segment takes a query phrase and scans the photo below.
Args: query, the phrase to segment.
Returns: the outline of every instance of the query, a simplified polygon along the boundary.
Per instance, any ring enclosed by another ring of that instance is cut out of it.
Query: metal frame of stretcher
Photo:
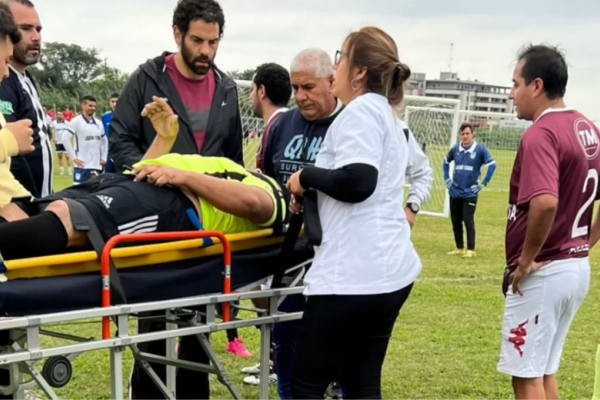
[[[37,385],[52,399],[58,399],[52,387],[62,387],[68,383],[72,372],[70,360],[87,351],[110,349],[111,394],[113,399],[123,399],[123,350],[130,348],[135,358],[168,400],[176,397],[175,385],[176,368],[184,368],[216,375],[219,381],[226,386],[233,398],[241,398],[211,346],[209,338],[211,333],[229,329],[256,326],[260,327],[260,398],[267,399],[269,390],[269,363],[271,326],[276,323],[300,319],[303,312],[287,313],[278,313],[278,305],[286,296],[302,293],[301,283],[306,262],[288,269],[294,275],[283,282],[289,287],[256,291],[249,290],[266,281],[266,277],[243,287],[235,293],[230,293],[231,244],[229,238],[217,232],[195,231],[183,232],[119,235],[113,238],[106,244],[101,256],[102,284],[102,307],[74,311],[0,319],[0,330],[9,330],[13,344],[0,352],[0,368],[7,368],[10,372],[10,386],[0,387],[0,394],[13,394],[15,398],[24,398],[25,390]],[[221,247],[224,260],[223,292],[171,300],[110,306],[110,277],[108,263],[116,256],[131,257],[137,250],[151,255],[153,248],[168,252],[173,249],[198,252],[198,239],[113,250],[115,246],[124,241],[139,241],[195,239],[208,237],[217,238],[218,246],[212,246],[212,255]],[[82,338],[49,331],[41,328],[45,325],[69,323],[102,317],[102,339]],[[174,350],[176,337],[195,335],[208,355],[211,365],[207,365],[178,360]],[[152,311],[163,311],[165,316],[159,318],[166,323],[166,330],[148,333],[128,335],[128,318]],[[262,310],[240,306],[232,306],[241,309],[256,312],[261,316],[244,319],[230,318],[229,303],[249,299],[266,298],[270,299],[268,309]],[[166,339],[167,345],[166,357],[140,352],[136,344]],[[41,334],[77,342],[73,344],[43,348],[40,341]],[[166,382],[162,382],[148,362],[166,365]],[[199,312],[188,310],[198,306],[206,306],[205,322],[199,322]],[[36,367],[35,362],[48,357],[41,374]],[[222,322],[218,322],[215,317],[218,304],[222,306]],[[114,336],[110,335],[110,319],[116,323],[117,329]],[[250,238],[266,236],[266,232],[251,234]],[[31,375],[32,380],[23,383],[23,374]],[[193,319],[180,319],[181,314],[188,315],[193,314]],[[266,243],[272,244],[274,237],[266,238]],[[241,238],[234,235],[227,235],[235,241]],[[13,264],[22,269],[26,264]]]

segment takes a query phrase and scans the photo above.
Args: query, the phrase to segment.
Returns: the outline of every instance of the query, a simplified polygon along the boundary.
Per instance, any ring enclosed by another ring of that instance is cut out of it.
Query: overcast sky
[[[463,79],[476,79],[489,83],[510,86],[516,51],[527,42],[545,42],[558,45],[566,52],[570,75],[566,99],[569,106],[577,108],[592,119],[600,120],[600,44],[600,0],[456,0],[452,1],[436,0],[221,0],[226,19],[224,38],[219,47],[216,64],[225,71],[253,68],[263,62],[276,62],[288,67],[295,53],[306,47],[320,47],[333,55],[349,31],[368,25],[376,25],[387,31],[397,41],[401,59],[415,72],[425,72],[428,78],[438,77],[440,71],[447,71],[450,57],[450,43],[454,43],[453,69]],[[66,42],[99,49],[108,63],[130,73],[141,63],[165,50],[176,51],[172,34],[171,21],[175,0],[34,0],[44,27],[42,40]]]

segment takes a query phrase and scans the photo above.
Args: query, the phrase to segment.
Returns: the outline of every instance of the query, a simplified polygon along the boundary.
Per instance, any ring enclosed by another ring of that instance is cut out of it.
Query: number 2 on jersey
[[[596,196],[599,181],[598,172],[596,169],[590,169],[587,175],[585,180],[583,189],[583,193],[586,193],[588,186],[588,181],[593,179],[593,190],[590,196],[583,205],[578,212],[575,219],[572,229],[572,238],[583,236],[588,234],[589,229],[589,225],[579,226],[581,217],[590,206],[593,202]]]

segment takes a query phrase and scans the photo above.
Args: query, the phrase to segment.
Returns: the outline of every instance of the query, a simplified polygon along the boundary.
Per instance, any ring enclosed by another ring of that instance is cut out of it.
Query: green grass
[[[483,190],[476,215],[478,257],[471,260],[449,257],[444,254],[454,246],[449,219],[419,216],[413,235],[415,245],[423,263],[423,270],[415,287],[396,324],[384,367],[383,380],[383,394],[385,398],[512,398],[509,378],[495,371],[500,345],[500,331],[503,302],[500,286],[504,263],[504,231],[506,222],[507,192],[498,190]],[[591,398],[593,386],[595,353],[600,333],[600,284],[594,272],[590,291],[572,326],[566,344],[558,377],[561,397],[569,399]],[[105,351],[85,353],[74,361],[74,377],[67,387],[57,391],[60,397],[77,399],[94,398],[110,398],[109,354]],[[238,359],[225,353],[225,332],[213,335],[214,346],[227,370],[245,398],[258,398],[258,388],[242,386],[239,370],[258,361],[259,339],[257,328],[240,329],[240,335],[254,355],[252,359]],[[100,323],[87,325],[63,326],[58,330],[87,337],[100,335]],[[212,377],[211,393],[212,398],[230,398],[229,392]],[[508,173],[504,172],[496,175],[497,185],[508,184]],[[70,183],[67,177],[57,177],[57,187]],[[596,251],[591,257],[593,271],[600,260]],[[131,355],[127,350],[125,365],[130,366]],[[273,386],[269,397],[276,398],[276,392]],[[509,166],[498,171],[511,171]],[[127,367],[124,372],[127,379],[129,372]],[[48,344],[52,339],[44,339]]]

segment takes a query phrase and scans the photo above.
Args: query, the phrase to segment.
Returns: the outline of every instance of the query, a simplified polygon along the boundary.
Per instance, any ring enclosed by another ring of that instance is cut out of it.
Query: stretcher
[[[210,334],[222,330],[259,325],[261,333],[261,365],[269,366],[270,330],[273,324],[301,318],[302,313],[281,314],[276,308],[285,296],[302,293],[303,267],[309,262],[303,254],[288,254],[289,259],[282,262],[283,235],[275,235],[272,229],[228,235],[203,231],[119,235],[108,241],[100,254],[94,251],[9,261],[1,272],[0,295],[0,334],[5,336],[0,345],[0,367],[10,370],[10,382],[0,382],[0,393],[22,398],[25,390],[37,385],[51,398],[57,398],[53,388],[64,387],[72,376],[71,360],[83,352],[110,348],[112,399],[123,399],[123,377],[122,354],[128,347],[166,398],[176,398],[175,377],[176,368],[183,368],[215,374],[235,399],[240,396],[210,345]],[[210,366],[178,360],[174,352],[174,338],[195,334],[210,359]],[[44,329],[46,325],[72,323],[102,318],[102,328],[98,338],[81,338]],[[157,318],[167,323],[165,331],[128,335],[128,320],[148,313],[161,314]],[[138,343],[167,339],[167,357],[139,352]],[[285,286],[264,290],[252,290],[272,276],[286,272]],[[255,298],[269,298],[269,308],[262,310],[229,304]],[[40,335],[55,336],[75,343],[46,349],[40,341]],[[260,398],[268,398],[268,368],[261,368]],[[148,362],[167,365],[166,383],[159,379]],[[237,309],[253,310],[257,316],[244,319],[237,318]],[[41,373],[34,363],[45,359]],[[115,286],[123,298],[115,301]],[[32,379],[24,383],[23,374],[31,375]],[[204,306],[204,315],[196,310]],[[128,243],[136,243],[132,246],[122,246]],[[157,241],[161,243],[138,244]]]

